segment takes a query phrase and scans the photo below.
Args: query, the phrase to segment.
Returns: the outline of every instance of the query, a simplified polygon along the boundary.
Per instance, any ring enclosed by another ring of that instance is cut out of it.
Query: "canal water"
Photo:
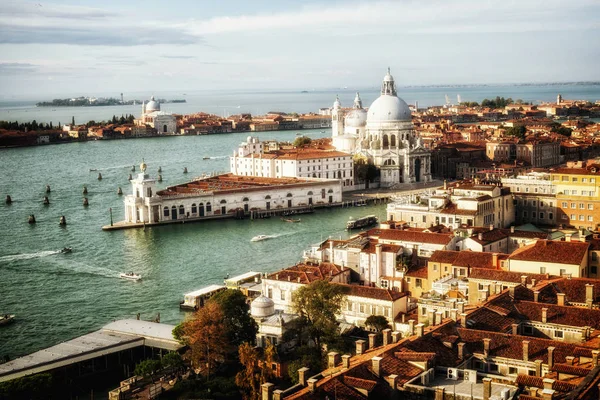
[[[312,244],[328,237],[346,237],[345,224],[349,217],[373,214],[384,217],[385,209],[383,205],[358,208],[321,210],[309,215],[302,215],[300,224],[285,223],[276,218],[261,220],[230,220],[171,225],[139,230],[104,232],[100,227],[110,223],[109,207],[116,222],[123,219],[123,198],[117,195],[118,186],[127,194],[132,192],[128,180],[132,165],[138,166],[143,157],[151,175],[156,175],[158,167],[162,167],[163,182],[161,187],[184,182],[203,173],[228,170],[227,157],[248,134],[224,134],[217,135],[101,141],[0,150],[0,313],[17,314],[17,322],[0,330],[0,356],[17,357],[61,342],[97,329],[115,319],[134,318],[138,312],[143,319],[152,319],[160,312],[161,322],[176,324],[185,317],[178,306],[183,294],[210,284],[219,284],[227,274],[234,275],[250,270],[271,272],[300,262],[302,251]],[[260,139],[295,140],[296,131],[257,134]],[[119,279],[120,272],[138,272],[144,277],[139,283]],[[252,237],[260,234],[274,235],[272,239],[261,242],[249,242]],[[51,186],[50,205],[42,205],[46,184]],[[312,138],[326,136],[318,130],[301,132]],[[82,205],[84,184],[88,189],[89,208]],[[61,254],[59,250],[66,246],[74,248],[71,254]],[[29,214],[35,214],[37,223],[33,225],[27,223]],[[68,226],[59,226],[60,215],[66,216]],[[3,203],[7,194],[14,200],[10,206]],[[190,173],[182,174],[185,166]]]

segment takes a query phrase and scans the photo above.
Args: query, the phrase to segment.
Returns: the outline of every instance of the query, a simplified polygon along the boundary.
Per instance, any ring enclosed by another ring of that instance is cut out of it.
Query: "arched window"
[[[247,202],[250,200],[246,197],[245,196],[242,200],[242,201]]]
[[[185,213],[185,209],[183,205],[180,205],[179,208],[179,214],[182,215]]]
[[[388,148],[389,146],[389,142],[388,135],[386,134],[384,135],[383,136],[383,140],[382,144],[383,148]]]
[[[341,171],[338,171],[338,179],[341,179],[342,178],[342,174]]]
[[[313,194],[312,190],[311,192],[310,190],[307,194],[308,196],[312,196]]]
[[[285,196],[288,197],[292,197],[294,196],[290,193],[289,193]]]
[[[210,202],[207,202],[206,206],[206,210],[207,212],[211,212],[212,211],[212,207]]]
[[[169,215],[169,209],[166,205],[163,210],[163,215],[166,217],[170,216]]]
[[[163,133],[167,133],[167,125],[165,125],[167,124],[163,125]]]
[[[227,203],[225,199],[224,199],[220,201],[220,204],[226,204]]]
[[[267,200],[271,199],[271,197],[272,196],[268,195],[264,198]]]
[[[390,138],[390,143],[391,147],[396,147],[396,135],[392,134]]]
[[[385,166],[391,165],[395,165],[395,164],[394,160],[390,159],[386,159],[388,160],[385,160],[384,165]]]
[[[191,212],[192,214],[196,214],[197,212],[197,207],[195,203],[193,203],[191,207]]]
[[[330,190],[329,188],[328,193],[333,193],[334,192],[331,188]]]

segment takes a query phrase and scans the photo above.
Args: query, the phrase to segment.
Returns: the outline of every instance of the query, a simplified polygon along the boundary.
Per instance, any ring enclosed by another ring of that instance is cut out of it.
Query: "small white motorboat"
[[[256,242],[266,240],[271,238],[271,236],[265,235],[257,235],[251,239],[252,242]]]
[[[129,273],[122,273],[120,274],[120,278],[136,281],[140,280],[142,278],[141,275],[131,272]]]
[[[0,326],[7,325],[13,322],[14,322],[15,315],[11,314],[6,314],[2,316],[0,316]]]

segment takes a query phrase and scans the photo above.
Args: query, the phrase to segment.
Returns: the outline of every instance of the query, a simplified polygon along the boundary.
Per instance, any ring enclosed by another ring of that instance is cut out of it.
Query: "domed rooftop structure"
[[[151,101],[146,104],[146,108],[145,109],[147,113],[156,111],[160,111],[160,104],[159,102],[155,100],[154,96],[152,96],[150,100]]]
[[[254,317],[267,317],[272,315],[275,313],[274,304],[273,300],[262,295],[257,298],[251,302],[251,315]]]
[[[368,116],[367,118],[369,122],[411,121],[411,112],[406,102],[398,97],[394,80],[388,67],[387,75],[386,73],[382,83],[381,96],[372,103],[368,111]]]
[[[356,128],[365,126],[367,121],[367,111],[363,109],[354,109],[348,113],[345,117],[344,124],[348,127]]]

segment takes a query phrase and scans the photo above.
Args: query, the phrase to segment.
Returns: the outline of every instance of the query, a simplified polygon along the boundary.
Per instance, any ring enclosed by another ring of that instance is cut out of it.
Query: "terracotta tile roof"
[[[415,267],[412,267],[407,271],[405,275],[408,277],[422,278],[427,279],[428,277],[428,270],[427,266],[419,266]]]
[[[586,284],[591,284],[594,286],[593,293],[593,301],[595,303],[600,301],[600,280],[596,279],[582,278],[574,278],[568,279],[564,278],[554,282],[548,287],[548,301],[556,303],[556,293],[564,293],[566,296],[566,301],[577,303],[586,303]]]
[[[375,287],[355,285],[342,284],[336,283],[336,285],[342,286],[348,288],[349,292],[345,293],[349,296],[354,296],[374,299],[390,301],[395,301],[403,297],[407,296],[407,292],[399,292]]]
[[[413,352],[405,351],[403,352],[395,352],[394,357],[399,360],[412,361],[416,361],[420,362],[425,361],[430,361],[434,359],[437,353],[429,352]]]
[[[483,245],[506,239],[508,236],[504,229],[495,229],[491,230],[487,229],[489,230],[483,232],[472,235],[470,239],[478,243]],[[479,235],[481,235],[481,239],[479,239]]]
[[[443,209],[439,212],[442,214],[460,215],[473,216],[477,215],[477,211],[475,210],[470,210],[458,209],[458,208],[456,204],[450,203]]]
[[[448,264],[452,264],[459,254],[459,251],[447,250],[436,250],[438,251],[434,251],[428,261],[431,262],[444,263]]]
[[[380,240],[395,241],[418,243],[426,243],[442,245],[448,245],[453,238],[452,234],[429,233],[406,230],[386,229],[373,229],[369,231],[369,236],[377,236]]]
[[[561,363],[554,363],[552,370],[554,372],[562,373],[570,375],[581,376],[579,377],[587,376],[591,370],[591,369],[583,367],[576,365],[572,365]]]
[[[579,265],[587,254],[589,243],[579,242],[567,242],[544,240],[539,240],[534,243],[516,250],[509,256],[509,260],[524,261],[535,261],[556,263],[563,264]]]
[[[377,384],[377,380],[370,380],[358,378],[350,376],[344,376],[343,380],[346,385],[359,389],[363,389],[369,391],[369,392],[373,390]]]
[[[534,376],[519,374],[516,379],[515,383],[519,386],[535,387],[540,388],[544,388],[543,378]],[[571,391],[575,389],[577,385],[567,382],[563,381],[555,380],[552,386],[552,389],[561,392],[566,393]]]
[[[318,386],[316,392],[312,393],[307,390],[296,396],[292,395],[285,398],[287,399],[292,398],[306,400],[320,400],[326,398],[326,397],[353,400],[366,400],[367,396],[352,388],[342,382],[341,377],[336,377],[336,378],[329,380]]]
[[[512,324],[520,322],[519,320],[508,316],[510,310],[506,310],[496,307],[496,308],[505,312],[500,313],[490,307],[483,307],[473,312],[468,315],[468,327],[484,331],[497,332],[508,332],[511,330]]]
[[[298,264],[277,272],[272,273],[267,276],[267,279],[282,281],[287,281],[305,284],[308,284],[314,281],[329,279],[344,272],[341,267],[335,264],[323,262],[318,265],[303,263]]]
[[[530,284],[532,279],[534,279],[538,282],[549,279],[548,275],[524,273],[511,271],[497,270],[485,268],[471,268],[469,276],[470,279],[478,279],[502,282],[521,283],[521,276],[527,276],[527,284]]]
[[[493,265],[494,253],[482,252],[477,252],[465,250],[464,251],[460,251],[458,257],[454,260],[453,266],[464,267],[491,268],[498,268],[498,265]],[[508,255],[500,254],[496,253],[498,261],[508,258]]]
[[[525,301],[520,301],[514,305],[517,312],[525,318],[531,321],[542,321],[542,309],[547,308],[547,323],[566,325],[576,327],[584,327],[589,326],[595,329],[600,329],[600,310],[566,306],[561,306],[550,304]]]

